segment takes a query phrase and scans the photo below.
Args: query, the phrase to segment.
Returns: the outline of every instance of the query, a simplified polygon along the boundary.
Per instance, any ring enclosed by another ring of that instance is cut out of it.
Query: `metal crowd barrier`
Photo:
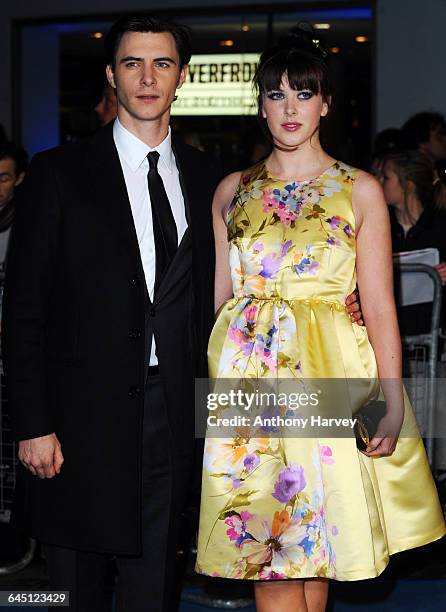
[[[425,333],[402,336],[403,354],[403,374],[406,380],[406,389],[410,398],[417,422],[424,438],[428,458],[432,469],[435,467],[434,462],[435,413],[437,404],[437,369],[440,329],[440,322],[442,299],[442,284],[439,274],[432,267],[422,264],[394,264],[395,276],[413,275],[427,275],[433,283],[433,297],[429,331]]]

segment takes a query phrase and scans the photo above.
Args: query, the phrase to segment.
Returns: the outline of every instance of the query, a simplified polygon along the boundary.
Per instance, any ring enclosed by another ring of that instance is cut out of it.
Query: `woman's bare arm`
[[[212,212],[213,216],[213,223],[216,257],[215,280],[215,311],[217,311],[224,302],[233,296],[232,282],[229,261],[229,248],[227,236],[226,216],[228,207],[233,198],[240,180],[241,172],[235,172],[225,177],[219,184],[214,195]]]
[[[389,410],[386,421],[381,425],[396,434],[380,438],[379,431],[367,448],[370,456],[393,453],[404,413],[401,379],[402,362],[400,337],[393,291],[393,268],[390,226],[388,211],[381,187],[376,178],[362,172],[356,179],[353,190],[353,205],[356,221],[357,259],[357,280],[361,298],[361,305],[368,334],[376,356],[378,371]]]

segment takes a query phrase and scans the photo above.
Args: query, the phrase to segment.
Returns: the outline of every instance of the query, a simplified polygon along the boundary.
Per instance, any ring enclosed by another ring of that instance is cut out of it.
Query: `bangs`
[[[256,83],[260,93],[264,93],[274,90],[279,90],[281,86],[283,78],[286,75],[291,88],[298,91],[306,89],[316,95],[320,94],[325,98],[330,95],[328,84],[328,77],[326,65],[312,54],[305,53],[305,51],[286,50],[281,53],[277,53],[264,63],[257,73]]]

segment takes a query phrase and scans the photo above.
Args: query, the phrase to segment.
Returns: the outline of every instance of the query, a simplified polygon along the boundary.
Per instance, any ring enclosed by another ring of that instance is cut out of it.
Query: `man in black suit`
[[[169,129],[170,108],[177,88],[183,84],[191,52],[187,32],[181,27],[145,16],[124,18],[115,23],[105,40],[108,55],[107,78],[118,94],[118,119],[88,140],[35,155],[17,207],[9,255],[3,307],[3,350],[13,424],[23,467],[17,481],[15,521],[46,545],[52,588],[71,590],[71,609],[84,612],[101,610],[107,555],[116,555],[119,576],[117,594],[119,612],[168,610],[180,514],[188,491],[194,446],[192,397],[194,375],[206,375],[206,343],[213,317],[213,243],[211,223],[211,199],[217,180],[204,154],[175,140]]]

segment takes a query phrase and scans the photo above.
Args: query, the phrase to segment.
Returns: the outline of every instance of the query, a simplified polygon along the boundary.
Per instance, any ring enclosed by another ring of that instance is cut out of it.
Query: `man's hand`
[[[64,461],[60,444],[55,433],[36,438],[20,441],[18,455],[20,461],[32,474],[41,478],[51,478],[60,473],[61,467]]]
[[[356,290],[347,297],[345,301],[347,311],[350,316],[352,322],[356,322],[357,324],[361,326],[364,324],[362,318],[362,314],[360,308],[359,298],[359,294]]]
[[[446,262],[442,262],[434,266],[434,268],[438,273],[440,277],[443,284],[445,284],[446,282]]]

